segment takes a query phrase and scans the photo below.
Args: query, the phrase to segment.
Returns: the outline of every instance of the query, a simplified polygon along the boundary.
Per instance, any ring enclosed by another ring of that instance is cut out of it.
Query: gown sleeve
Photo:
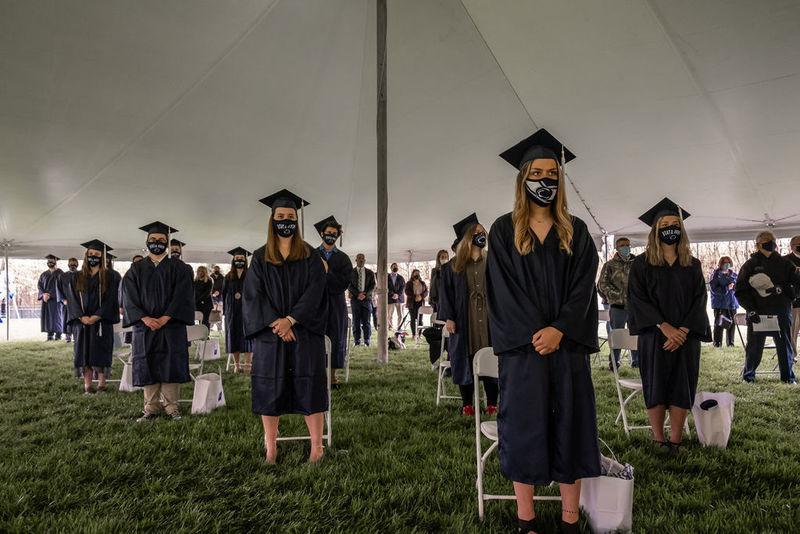
[[[39,278],[37,286],[38,286],[38,293],[37,300],[42,300],[43,298],[43,294],[47,292],[45,283],[44,282],[45,273],[42,273]]]
[[[169,316],[172,320],[186,325],[193,325],[195,308],[194,303],[194,289],[191,274],[191,267],[187,270],[185,264],[179,260],[170,266],[173,271],[173,290],[170,301],[163,315]]]
[[[119,313],[119,303],[118,298],[120,279],[120,275],[112,270],[109,274],[108,286],[101,302],[101,308],[94,314],[101,317],[102,320],[115,324],[120,322]],[[71,302],[72,298],[67,301]]]
[[[320,334],[324,334],[327,320],[327,314],[324,309],[326,290],[326,275],[321,257],[312,251],[311,256],[304,261],[308,262],[308,279],[307,284],[302,294],[290,311],[289,315],[308,330]]]
[[[75,289],[76,280],[74,276],[65,289],[67,293],[67,305],[65,311],[67,324],[71,324],[79,320],[84,314],[83,310],[81,306],[80,298]]]
[[[757,309],[757,302],[755,296],[755,292],[749,282],[749,279],[752,273],[752,261],[748,260],[742,267],[736,282],[735,291],[735,295],[740,305],[747,311],[753,311]]]
[[[266,285],[268,277],[267,268],[264,258],[264,251],[263,247],[254,253],[254,257],[244,281],[244,285],[242,293],[242,310],[246,337],[253,337],[269,327],[274,321],[280,318],[269,297]]]
[[[139,289],[139,284],[140,274],[134,264],[126,273],[122,282],[123,286],[123,327],[127,328],[140,321],[144,317],[148,317],[144,310]]]
[[[441,269],[439,277],[439,301],[438,306],[437,319],[442,321],[455,320],[454,299],[454,286],[452,276],[452,270],[450,265],[446,264]]]
[[[334,294],[343,293],[349,286],[351,279],[351,275],[353,267],[350,259],[345,253],[340,251],[333,256],[334,261],[329,263],[329,269],[326,276],[328,292]]]
[[[531,344],[534,333],[547,326],[542,318],[541,313],[529,297],[526,289],[521,284],[523,277],[514,263],[511,255],[516,254],[513,241],[513,227],[510,220],[510,214],[499,219],[493,224],[489,234],[489,246],[486,271],[488,294],[490,335],[496,352],[504,352]],[[440,300],[444,297],[445,291],[443,285],[440,289]]]
[[[567,272],[568,280],[567,292],[564,296],[558,315],[551,325],[563,333],[564,337],[593,350],[598,350],[597,323],[597,312],[596,287],[595,282],[599,260],[595,244],[585,225],[582,221],[575,219],[571,261]]]
[[[710,331],[709,321],[706,309],[707,299],[707,295],[704,278],[701,265],[698,260],[693,259],[691,269],[692,274],[691,283],[684,290],[691,293],[691,300],[692,304],[686,315],[679,325],[672,325],[678,327],[684,327],[688,329],[697,336],[703,339],[707,338]]]
[[[628,290],[629,324],[630,334],[636,335],[663,322],[663,317],[660,311],[652,299],[647,287],[646,270],[646,261],[643,254],[635,259],[629,275]]]

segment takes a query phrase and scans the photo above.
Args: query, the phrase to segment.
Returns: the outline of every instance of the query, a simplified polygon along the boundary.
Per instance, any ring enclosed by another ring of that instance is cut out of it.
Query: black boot
[[[534,517],[533,519],[527,520],[517,519],[518,523],[517,533],[520,534],[538,533],[538,517]]]

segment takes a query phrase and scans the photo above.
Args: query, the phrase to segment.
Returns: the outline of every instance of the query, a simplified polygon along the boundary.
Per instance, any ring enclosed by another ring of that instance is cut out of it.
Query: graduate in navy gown
[[[473,361],[475,353],[482,348],[491,346],[489,331],[486,286],[486,256],[484,251],[487,241],[486,231],[474,213],[454,225],[458,243],[455,256],[441,271],[441,278],[437,319],[445,322],[445,328],[449,331],[448,350],[453,382],[458,385],[462,399],[462,416],[475,416],[474,396]],[[482,378],[487,400],[486,414],[491,416],[497,413],[498,388],[496,378]]]
[[[103,255],[110,249],[104,242],[95,239],[81,245],[86,249],[82,270],[69,277],[66,291],[67,309],[67,322],[75,336],[74,349],[74,367],[77,375],[84,377],[84,394],[91,394],[93,376],[96,372],[98,379],[98,391],[105,391],[106,381],[112,362],[114,343],[113,325],[120,322],[118,295],[120,279],[118,273],[109,269]]]
[[[246,335],[253,341],[253,363],[251,375],[252,407],[254,413],[261,415],[267,463],[276,462],[279,417],[285,414],[303,414],[311,439],[310,463],[318,462],[325,452],[322,443],[324,413],[328,408],[325,344],[324,339],[327,320],[326,275],[325,266],[319,254],[303,240],[298,223],[298,209],[309,204],[285,189],[260,200],[272,209],[266,245],[255,251],[244,285],[243,308]]]
[[[558,482],[562,499],[561,527],[563,532],[577,532],[581,478],[600,476],[600,467],[594,393],[588,354],[599,351],[597,331],[598,311],[595,285],[598,263],[596,248],[585,223],[568,212],[563,165],[575,156],[545,130],[541,129],[500,156],[517,169],[513,211],[497,219],[490,230],[487,274],[492,343],[499,360],[500,401],[498,421],[499,449],[502,473],[514,482],[520,533],[536,532],[536,522],[533,502],[534,486]]]
[[[222,291],[222,298],[224,302],[225,340],[227,353],[233,356],[235,365],[234,372],[238,373],[242,371],[241,354],[244,353],[244,369],[249,371],[251,367],[252,351],[252,342],[245,337],[242,300],[244,289],[244,281],[248,272],[247,258],[252,254],[242,247],[236,247],[228,252],[232,257],[230,271],[224,276]]]
[[[59,279],[59,292],[63,298],[62,303],[64,305],[63,322],[63,330],[66,343],[70,343],[72,340],[72,334],[70,326],[68,324],[68,302],[69,292],[68,288],[72,278],[74,276],[78,273],[78,262],[77,258],[72,257],[68,259],[68,271],[64,272]]]
[[[133,326],[132,345],[133,385],[144,387],[144,414],[138,421],[147,421],[156,418],[163,407],[166,414],[174,420],[180,420],[178,401],[180,384],[190,381],[188,358],[188,344],[186,326],[194,324],[194,295],[190,268],[180,260],[167,256],[169,234],[178,231],[160,222],[155,222],[139,228],[147,233],[146,246],[149,252],[146,258],[131,265],[124,278],[123,305],[124,312],[123,327]]]
[[[682,222],[690,215],[669,199],[665,198],[639,218],[651,228],[645,252],[634,259],[629,276],[628,299],[630,310],[629,328],[632,335],[637,335],[643,393],[653,434],[653,439],[659,450],[676,454],[681,443],[683,427],[688,411],[693,406],[699,374],[701,341],[711,341],[711,330],[706,306],[707,296],[704,275],[700,261],[691,255],[689,239]],[[670,439],[665,441],[664,432],[665,414],[668,409],[670,416]]]
[[[64,311],[63,298],[59,286],[60,277],[65,273],[56,266],[59,258],[51,254],[46,257],[48,269],[41,273],[38,282],[38,300],[42,302],[40,319],[41,327],[41,332],[46,333],[48,341],[61,339],[64,323]]]
[[[342,237],[342,227],[332,215],[314,225],[322,240],[322,244],[318,247],[317,251],[327,266],[327,275],[328,317],[326,329],[326,335],[331,339],[332,377],[333,387],[338,387],[339,383],[336,374],[336,370],[344,368],[347,354],[347,338],[348,318],[345,293],[350,283],[353,269],[352,261],[347,254],[336,246],[336,241]]]

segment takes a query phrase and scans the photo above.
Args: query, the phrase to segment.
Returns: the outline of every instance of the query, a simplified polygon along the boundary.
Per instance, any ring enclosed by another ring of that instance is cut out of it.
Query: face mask
[[[446,263],[449,259],[448,257],[443,257],[439,258],[440,265]]]
[[[776,246],[776,242],[774,241],[770,241],[766,242],[761,245],[762,249],[768,252],[770,252],[774,251]]]
[[[729,263],[724,263],[723,266],[723,270],[727,271],[731,269],[732,267],[733,266]]]
[[[88,256],[87,258],[87,262],[90,267],[95,267],[99,266],[101,262],[101,258],[96,256]]]
[[[48,261],[47,264],[48,267],[51,268],[55,267],[56,263],[52,261]]]
[[[244,268],[246,264],[245,260],[238,260],[234,261],[234,267],[238,269],[242,269]]]
[[[77,271],[77,265],[73,264],[69,265],[69,269],[72,273],[73,272]]]
[[[487,237],[485,233],[480,233],[473,235],[472,244],[477,247],[483,249],[486,245]]]
[[[676,225],[672,225],[674,226],[669,226],[659,229],[659,238],[662,243],[669,245],[677,244],[680,240],[681,236],[681,231],[680,226]]]
[[[412,277],[413,280],[417,280],[421,277],[417,274],[414,274]]]
[[[278,236],[286,238],[294,236],[296,232],[297,228],[297,221],[287,219],[285,220],[273,220],[273,229]]]
[[[161,256],[166,251],[167,247],[166,242],[160,241],[148,241],[147,244],[147,248],[150,253],[156,256]]]
[[[537,181],[531,180],[526,180],[526,193],[529,200],[542,207],[547,207],[555,200],[558,189],[558,179],[551,179],[545,178]]]
[[[176,251],[172,251],[174,252],[171,252],[170,257],[176,259],[180,259],[181,257],[181,252]]]
[[[625,258],[629,257],[631,252],[631,247],[629,246],[620,246],[619,251],[620,255]]]
[[[396,273],[400,270],[396,267],[394,267],[391,269],[393,273]]]
[[[794,248],[794,251],[798,253],[800,253],[800,245],[796,245]]]
[[[338,239],[338,235],[334,234],[324,234],[323,236],[323,240],[325,244],[330,245],[334,245]]]

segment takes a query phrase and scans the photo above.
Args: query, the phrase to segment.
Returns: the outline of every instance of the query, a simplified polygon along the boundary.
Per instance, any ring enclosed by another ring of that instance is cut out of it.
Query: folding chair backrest
[[[613,329],[609,338],[609,345],[612,350],[638,350],[638,337],[630,335],[629,331],[626,329]]]
[[[325,337],[324,335],[325,345],[325,351],[326,355],[330,355],[332,351],[332,343],[329,337],[326,335]]]
[[[601,322],[608,322],[610,319],[610,314],[609,310],[602,309],[604,310],[598,310],[598,321]]]
[[[204,325],[192,325],[187,327],[187,340],[190,342],[204,340],[208,338],[209,333],[209,329]]]
[[[132,332],[132,326],[125,328],[122,326],[122,322],[120,322],[113,325],[113,332],[116,333],[123,333]]]
[[[194,319],[195,323],[199,323],[202,322],[203,317],[203,313],[199,311],[195,311],[194,314]]]
[[[473,364],[473,371],[475,376],[495,378],[498,378],[499,374],[498,365],[498,358],[494,353],[492,347],[484,347],[475,354]]]
[[[745,313],[736,313],[734,317],[734,321],[737,326],[747,326],[746,315]]]

